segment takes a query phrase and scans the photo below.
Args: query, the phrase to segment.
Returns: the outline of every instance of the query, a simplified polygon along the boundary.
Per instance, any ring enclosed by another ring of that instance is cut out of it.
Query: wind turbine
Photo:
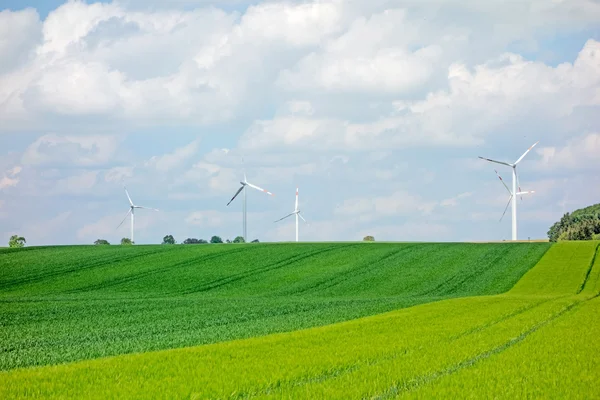
[[[151,208],[140,206],[138,206],[133,203],[131,198],[125,186],[124,185],[125,192],[129,201],[130,205],[130,207],[125,217],[118,226],[117,229],[123,224],[129,215],[131,215],[131,239],[132,245],[134,242],[134,210],[137,208],[142,209],[146,209],[150,210],[159,211],[158,209]]]
[[[502,183],[510,195],[508,202],[504,211],[499,221],[501,221],[503,218],[506,212],[507,211],[511,201],[514,196],[513,194],[506,184],[502,178],[496,170],[494,170],[499,179]],[[520,187],[518,193],[517,191],[516,195],[520,195],[527,194],[535,193],[535,191],[520,191]]]
[[[269,195],[273,196],[274,194],[268,191],[250,183],[247,181],[245,169],[243,173],[244,177],[244,180],[240,182],[241,186],[235,194],[227,204],[227,206],[238,196],[240,192],[244,191],[243,215],[243,234],[244,242],[247,242],[247,201],[246,188],[249,187],[265,193]],[[242,163],[243,165],[243,158]]]
[[[300,217],[304,222],[308,224],[307,222],[300,213],[300,211],[298,208],[298,187],[296,190],[296,194],[295,207],[294,212],[291,213],[278,220],[274,221],[275,223],[285,219],[293,215],[295,215],[296,227],[296,242],[300,241],[299,240],[299,234],[298,236],[299,228],[299,222],[298,218]]]
[[[534,191],[524,192],[521,191],[518,179],[517,170],[516,171],[517,166],[523,159],[539,142],[539,140],[526,150],[526,151],[518,160],[513,163],[509,163],[490,159],[479,156],[479,158],[487,161],[504,165],[508,166],[512,168],[512,174],[513,178],[512,187],[512,191],[508,188],[502,179],[496,171],[498,176],[510,194],[509,201],[507,205],[507,209],[511,201],[514,196],[519,195],[530,193]],[[517,202],[516,200],[512,202],[512,240],[517,240]]]

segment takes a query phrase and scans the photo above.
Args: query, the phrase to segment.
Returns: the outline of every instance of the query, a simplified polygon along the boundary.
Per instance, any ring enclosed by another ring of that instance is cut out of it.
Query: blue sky
[[[232,1],[186,0],[168,2],[132,0],[113,2],[0,1],[0,129],[0,244],[14,234],[24,235],[30,245],[89,243],[101,237],[115,243],[129,234],[128,223],[117,229],[129,206],[122,187],[126,183],[135,202],[161,211],[136,213],[136,243],[158,243],[166,233],[181,241],[188,237],[207,238],[215,234],[232,239],[241,233],[241,201],[225,206],[242,179],[242,155],[249,181],[276,194],[272,198],[256,191],[249,192],[249,237],[267,241],[286,241],[294,239],[294,220],[272,223],[293,210],[295,187],[300,187],[300,206],[310,225],[300,225],[300,240],[359,240],[369,233],[379,240],[499,240],[511,238],[510,212],[499,222],[509,196],[494,174],[495,166],[478,159],[478,155],[514,162],[533,142],[541,141],[519,166],[521,186],[536,193],[518,200],[519,238],[544,238],[549,226],[565,212],[600,201],[600,22],[600,4],[590,0],[559,2],[533,0],[514,3],[446,0],[418,1]],[[510,182],[510,169],[497,169]]]

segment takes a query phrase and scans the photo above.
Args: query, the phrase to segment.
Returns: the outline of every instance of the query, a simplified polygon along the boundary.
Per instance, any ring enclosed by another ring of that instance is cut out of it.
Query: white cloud
[[[89,194],[98,181],[98,171],[81,171],[81,172],[73,174],[62,179],[54,180],[51,192],[53,194],[63,194],[82,195]]]
[[[303,58],[292,70],[283,70],[278,79],[278,84],[287,90],[308,90],[318,88],[328,91],[390,92],[396,93],[422,85],[431,77],[435,64],[441,56],[441,49],[438,45],[427,46],[411,52],[407,47],[417,34],[414,25],[406,21],[406,12],[402,10],[386,10],[367,19],[358,17],[345,33],[327,43],[321,53],[312,53]]]
[[[20,179],[19,175],[22,170],[22,167],[17,165],[13,167],[6,171],[0,180],[0,190],[15,186],[19,183]]]
[[[124,85],[125,76],[120,72],[108,69],[106,65],[95,62],[84,63],[74,59],[65,59],[47,66],[44,74],[40,76],[24,94],[27,106],[64,115],[93,114],[121,113],[120,97],[126,96],[126,89]]]
[[[296,4],[281,2],[265,3],[249,7],[240,22],[238,33],[251,42],[266,40],[273,41],[284,41],[294,46],[318,45],[324,37],[336,32],[340,29],[341,9],[343,2],[339,0],[324,0],[322,1]]]
[[[22,159],[22,164],[36,166],[54,164],[82,166],[96,166],[106,164],[114,155],[118,146],[119,140],[116,136],[106,135],[70,135],[48,134],[39,138],[26,149],[23,154]]]
[[[409,215],[415,213],[419,213],[423,215],[431,214],[436,205],[434,202],[426,201],[416,194],[412,194],[406,191],[396,191],[390,195],[384,196],[376,196],[355,198],[344,200],[340,206],[335,209],[335,214],[346,215],[369,215],[376,217],[395,215]]]
[[[27,240],[28,245],[37,243],[60,244],[64,243],[64,239],[57,233],[59,232],[64,233],[64,228],[72,216],[72,211],[64,211],[46,219],[39,219],[24,224],[19,231]]]
[[[473,146],[482,144],[485,137],[507,125],[524,118],[546,122],[550,119],[558,121],[571,115],[579,108],[600,106],[600,42],[589,40],[580,52],[574,64],[564,63],[554,68],[538,62],[530,62],[515,54],[507,54],[471,69],[461,64],[452,64],[448,71],[449,89],[429,93],[424,101],[391,102],[398,108],[397,116],[383,116],[365,123],[353,123],[346,120],[302,117],[290,115],[280,115],[271,120],[256,121],[240,140],[240,147],[258,149],[295,146],[316,150],[343,148],[355,150],[401,148],[412,146]],[[590,116],[581,121],[574,117],[571,124],[573,129],[591,123]]]
[[[28,8],[24,10],[15,12],[8,10],[0,10],[0,74],[10,71],[20,66],[27,61],[32,55],[32,51],[41,38],[41,24],[37,13],[33,8]]]
[[[125,180],[125,178],[131,178],[133,175],[134,167],[115,167],[110,169],[105,173],[104,178],[106,182],[117,183],[123,183]]]
[[[10,187],[16,186],[18,184],[19,180],[18,178],[12,178],[5,176],[3,176],[1,180],[0,178],[0,189],[4,189]]]
[[[204,211],[196,211],[189,214],[185,219],[185,223],[192,225],[196,225],[209,228],[217,228],[236,222],[238,222],[240,217],[239,213],[231,213],[212,210],[206,210]]]
[[[455,207],[459,204],[459,200],[472,196],[473,192],[466,192],[458,195],[457,196],[445,199],[440,202],[440,205],[443,206],[447,207],[448,206]]]
[[[178,148],[172,153],[152,157],[146,164],[148,166],[153,166],[158,172],[167,172],[182,165],[192,157],[198,153],[200,144],[200,140],[195,140],[186,145]]]
[[[600,164],[600,133],[591,133],[573,139],[568,141],[566,145],[558,147],[554,146],[537,149],[537,153],[543,158],[537,164],[537,168],[544,169],[591,169],[597,171]]]

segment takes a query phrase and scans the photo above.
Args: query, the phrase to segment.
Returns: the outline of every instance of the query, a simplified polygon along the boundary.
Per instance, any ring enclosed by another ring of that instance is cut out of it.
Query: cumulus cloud
[[[41,24],[38,13],[33,8],[28,8],[24,10],[15,12],[8,10],[4,10],[0,11],[0,74],[9,72],[22,65],[29,60],[35,47],[41,41]]]
[[[416,28],[406,21],[404,10],[385,10],[368,19],[358,18],[345,33],[326,43],[321,53],[312,53],[303,58],[293,69],[281,71],[277,84],[288,90],[302,90],[321,89],[325,91],[360,92],[389,92],[396,93],[419,86],[427,81],[433,73],[434,65],[439,60],[442,50],[438,45],[426,46],[415,51],[411,51],[407,48],[411,38],[416,34]]]
[[[252,208],[261,216],[253,226],[259,239],[293,238],[293,225],[270,226],[262,223],[290,210],[296,185],[300,187],[302,205],[311,221],[300,236],[312,240],[359,239],[364,232],[383,239],[440,239],[501,235],[483,216],[503,209],[507,199],[490,166],[476,159],[477,155],[516,157],[535,140],[542,141],[520,171],[522,187],[538,192],[523,203],[523,232],[542,236],[547,228],[532,223],[557,214],[566,181],[582,193],[569,207],[593,200],[593,183],[598,149],[597,125],[600,106],[600,41],[583,37],[599,27],[600,4],[592,0],[557,1],[529,0],[507,6],[499,0],[368,1],[229,1],[195,0],[176,2],[126,0],[91,4],[69,0],[42,19],[34,9],[0,12],[0,186],[3,196],[3,226],[18,230],[22,223],[5,216],[24,215],[22,198],[46,205],[31,220],[47,220],[80,206],[90,211],[90,215],[71,214],[67,219],[72,239],[88,242],[100,235],[121,235],[113,231],[122,216],[110,217],[126,198],[109,196],[124,181],[138,197],[170,211],[147,218],[139,239],[165,236],[166,231],[192,233],[208,225],[213,231],[238,232],[239,208],[224,206],[243,178],[241,156],[250,181],[277,194],[274,198],[253,193]],[[170,143],[168,134],[184,136]],[[468,226],[459,222],[475,214]],[[148,140],[130,140],[134,135]]]
[[[167,172],[184,164],[189,159],[197,154],[200,144],[200,140],[195,140],[186,145],[178,148],[174,152],[158,156],[153,156],[146,164],[146,166],[151,166],[160,172]]]
[[[366,149],[403,148],[410,146],[473,146],[482,144],[486,136],[525,118],[529,120],[539,119],[545,123],[550,119],[558,121],[573,114],[577,110],[600,105],[600,42],[590,39],[583,47],[574,63],[564,63],[552,68],[540,62],[531,62],[518,55],[507,53],[486,63],[470,68],[462,64],[452,64],[448,70],[449,89],[429,93],[424,100],[412,101],[393,101],[397,115],[383,117],[364,123],[352,123],[347,120],[315,118],[291,115],[280,115],[271,120],[257,121],[242,137],[241,146],[249,148],[266,148],[299,146],[315,150],[328,148]],[[571,129],[589,124],[590,116],[581,121],[574,117]]]
[[[543,158],[537,163],[537,167],[543,169],[586,169],[597,170],[600,165],[600,133],[591,133],[573,139],[568,141],[566,145],[560,146],[542,147],[536,151]]]
[[[97,166],[105,164],[113,157],[117,148],[119,141],[118,137],[111,135],[70,135],[48,134],[42,136],[27,147],[22,156],[22,164],[36,166],[45,165]]]

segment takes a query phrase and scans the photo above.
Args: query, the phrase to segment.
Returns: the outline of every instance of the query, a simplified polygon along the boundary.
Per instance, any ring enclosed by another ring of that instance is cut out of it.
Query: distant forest
[[[548,234],[550,241],[575,240],[600,240],[600,203],[585,208],[579,209],[571,213],[567,213],[549,229]]]

